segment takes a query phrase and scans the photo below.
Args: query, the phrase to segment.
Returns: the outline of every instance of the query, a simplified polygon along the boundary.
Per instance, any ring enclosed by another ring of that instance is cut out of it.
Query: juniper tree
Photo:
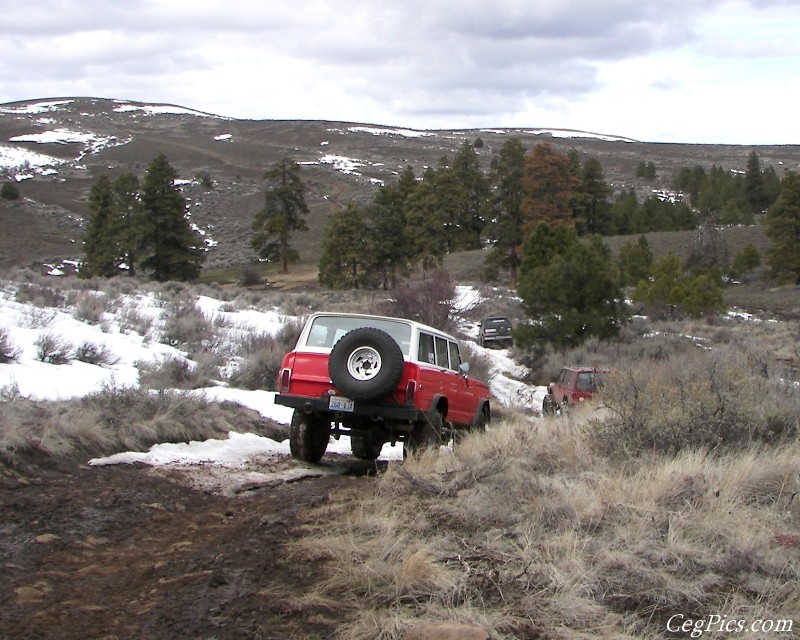
[[[308,230],[304,218],[310,212],[304,198],[305,187],[299,176],[300,168],[291,158],[283,158],[275,164],[273,168],[266,172],[264,178],[267,183],[263,207],[256,215],[252,224],[253,235],[251,245],[259,258],[268,261],[280,261],[280,273],[287,273],[289,263],[298,260],[299,254],[290,245],[293,232]]]
[[[186,217],[186,203],[175,183],[178,174],[168,162],[164,154],[160,154],[148,165],[142,187],[142,223],[140,239],[140,267],[156,281],[177,280],[193,280],[199,275],[204,256],[200,247],[200,238],[192,229]]]
[[[617,285],[610,251],[597,235],[580,242],[574,228],[564,224],[553,227],[541,222],[524,244],[518,291],[525,311],[531,321],[518,327],[516,334],[521,347],[541,351],[548,342],[561,349],[578,345],[591,336],[603,339],[616,336],[627,316],[621,291]]]

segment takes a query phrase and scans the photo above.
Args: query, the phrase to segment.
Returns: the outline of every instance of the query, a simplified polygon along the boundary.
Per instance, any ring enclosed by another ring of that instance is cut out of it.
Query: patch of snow
[[[118,113],[142,112],[145,116],[172,114],[177,115],[190,115],[200,117],[209,117],[220,118],[218,116],[174,105],[137,105],[119,101],[118,106],[112,110]]]
[[[50,101],[40,102],[33,104],[16,107],[6,107],[0,108],[0,113],[27,115],[32,115],[50,112],[57,111],[60,106],[73,103],[73,100],[61,100],[59,101]]]
[[[558,129],[537,129],[520,130],[519,132],[534,135],[549,135],[555,138],[588,138],[606,141],[616,141],[633,143],[638,141],[633,139],[619,136],[612,136],[576,130]]]
[[[373,127],[349,127],[347,131],[358,133],[367,133],[375,136],[386,135],[393,135],[411,138],[428,137],[435,137],[436,134],[431,132],[421,131],[406,129]]]
[[[221,134],[214,137],[215,142],[216,141],[232,141],[233,135],[231,134]]]
[[[23,167],[34,170],[37,173],[42,174],[45,167],[50,168],[66,163],[64,160],[48,155],[30,151],[26,149],[0,144],[0,168],[7,169],[14,169]]]
[[[334,169],[344,174],[361,175],[356,169],[365,165],[364,163],[354,159],[343,156],[333,155],[325,155],[318,161],[322,164],[328,164],[332,165]]]

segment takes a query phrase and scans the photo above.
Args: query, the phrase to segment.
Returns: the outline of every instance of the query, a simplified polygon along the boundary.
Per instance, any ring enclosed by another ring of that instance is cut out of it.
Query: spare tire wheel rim
[[[347,360],[347,369],[350,376],[356,380],[363,381],[371,380],[377,376],[380,371],[382,362],[379,352],[374,348],[367,346],[363,346],[354,350],[349,356]]]

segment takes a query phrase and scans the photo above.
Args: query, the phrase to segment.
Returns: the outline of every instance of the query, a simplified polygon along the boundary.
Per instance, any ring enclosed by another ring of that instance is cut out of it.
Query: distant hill
[[[744,171],[749,151],[756,150],[763,166],[773,165],[778,169],[800,169],[800,146],[741,146],[647,143],[607,134],[535,128],[425,131],[344,122],[249,120],[234,120],[173,105],[161,105],[93,98],[52,98],[0,105],[0,177],[17,181],[21,199],[14,201],[1,200],[0,267],[57,262],[81,257],[82,222],[88,211],[87,195],[95,178],[104,173],[112,177],[131,170],[141,177],[150,161],[162,152],[179,173],[194,223],[205,232],[209,245],[207,269],[229,268],[246,263],[253,257],[249,245],[251,220],[262,204],[264,171],[286,154],[301,164],[310,210],[309,231],[295,238],[302,260],[310,271],[317,262],[325,219],[332,212],[350,202],[367,202],[382,183],[392,183],[407,165],[419,175],[445,154],[452,156],[464,141],[480,138],[484,144],[477,151],[486,168],[505,140],[516,135],[528,149],[545,140],[563,151],[573,148],[602,162],[607,180],[617,189],[633,187],[643,196],[655,189],[668,189],[674,174],[683,166],[719,165],[734,171]],[[636,166],[643,161],[655,163],[658,178],[651,184],[635,178]],[[204,188],[197,176],[207,175],[213,180],[214,190]]]

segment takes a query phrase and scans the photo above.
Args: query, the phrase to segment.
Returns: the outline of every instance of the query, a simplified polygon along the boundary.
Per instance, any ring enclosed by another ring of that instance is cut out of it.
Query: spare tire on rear
[[[330,354],[328,363],[330,379],[341,393],[352,400],[361,401],[375,401],[380,400],[391,394],[401,380],[404,366],[404,358],[401,348],[391,336],[382,330],[370,327],[362,327],[348,332],[335,344]]]

